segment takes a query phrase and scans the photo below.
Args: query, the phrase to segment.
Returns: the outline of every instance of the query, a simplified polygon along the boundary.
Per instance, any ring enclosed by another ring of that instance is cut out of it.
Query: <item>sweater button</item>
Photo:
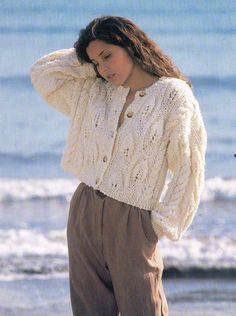
[[[131,111],[130,110],[127,114],[127,117],[131,118],[133,116],[133,112]]]
[[[104,156],[103,158],[103,162],[106,162],[107,160],[107,156]]]
[[[139,96],[142,97],[146,94],[145,91],[140,91]]]

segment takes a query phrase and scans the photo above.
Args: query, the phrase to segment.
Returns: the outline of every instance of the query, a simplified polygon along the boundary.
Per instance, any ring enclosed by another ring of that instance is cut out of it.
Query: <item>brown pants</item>
[[[80,316],[111,316],[115,315],[128,316],[168,316],[168,307],[162,283],[163,261],[158,248],[158,238],[151,225],[151,212],[116,200],[81,182],[75,191],[71,199],[67,227],[67,235],[69,262],[70,295],[73,315]]]

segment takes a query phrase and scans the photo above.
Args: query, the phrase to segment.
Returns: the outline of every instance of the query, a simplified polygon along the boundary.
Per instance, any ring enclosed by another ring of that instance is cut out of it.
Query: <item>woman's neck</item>
[[[124,87],[128,87],[130,88],[130,92],[131,94],[137,92],[135,91],[143,90],[151,85],[158,80],[158,77],[155,75],[153,75],[143,70],[142,70],[140,66],[136,66],[125,84],[123,84]]]

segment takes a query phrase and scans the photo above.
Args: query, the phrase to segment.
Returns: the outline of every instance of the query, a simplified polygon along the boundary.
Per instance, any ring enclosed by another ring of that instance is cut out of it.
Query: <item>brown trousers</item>
[[[70,295],[73,315],[80,316],[112,316],[116,315],[127,316],[168,316],[168,306],[162,283],[163,261],[158,248],[158,238],[151,225],[151,212],[114,199],[91,187],[81,181],[71,198],[67,228],[67,235],[69,262]]]

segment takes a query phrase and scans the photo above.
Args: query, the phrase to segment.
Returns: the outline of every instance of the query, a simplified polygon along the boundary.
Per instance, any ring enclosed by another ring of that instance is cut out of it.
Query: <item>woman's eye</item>
[[[108,59],[111,55],[111,54],[104,56],[104,59]],[[93,63],[95,67],[98,67],[100,65],[98,64]]]
[[[107,59],[112,55],[110,54],[106,56],[103,57],[106,59]]]

